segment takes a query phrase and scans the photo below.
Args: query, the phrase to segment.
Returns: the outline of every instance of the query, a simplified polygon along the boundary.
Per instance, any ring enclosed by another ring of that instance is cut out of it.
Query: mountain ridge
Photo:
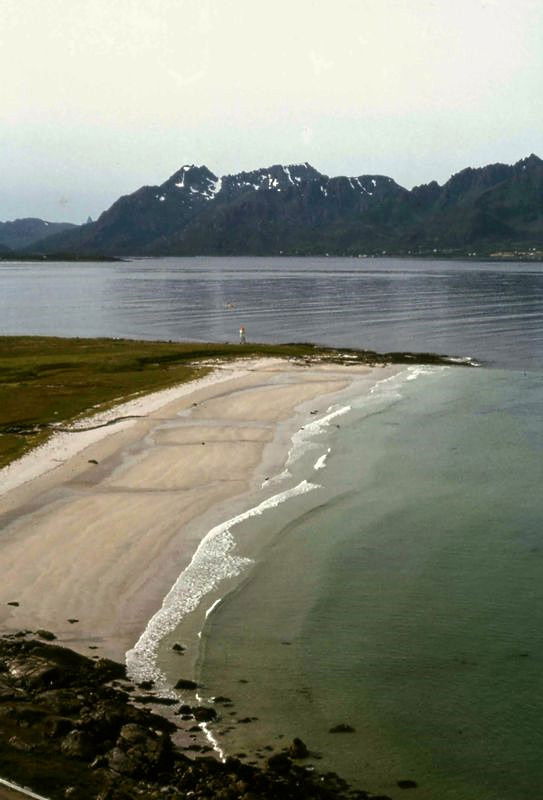
[[[541,249],[543,242],[543,160],[533,154],[511,165],[498,163],[459,171],[441,185],[435,181],[406,189],[386,175],[326,176],[308,163],[277,165],[218,177],[205,165],[184,165],[159,186],[145,186],[116,200],[96,221],[48,237],[32,245],[45,253],[133,255],[289,255],[401,253],[412,254],[438,252],[448,254],[476,247],[489,252],[497,247]]]
[[[71,223],[61,223],[50,222],[34,217],[26,217],[4,222],[0,222],[0,245],[8,248],[8,250],[16,250],[25,248],[32,245],[38,241],[42,241],[50,235],[53,235],[78,226]]]

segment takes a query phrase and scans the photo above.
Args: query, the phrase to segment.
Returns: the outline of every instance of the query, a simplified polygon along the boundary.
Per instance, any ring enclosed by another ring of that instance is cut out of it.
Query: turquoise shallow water
[[[360,787],[397,796],[396,780],[409,777],[419,784],[412,797],[491,800],[519,800],[533,796],[542,781],[543,547],[542,449],[543,374],[479,369],[444,369],[406,380],[406,373],[382,385],[371,397],[359,399],[337,427],[314,438],[316,446],[294,465],[292,483],[304,476],[322,485],[297,505],[282,504],[266,518],[243,523],[237,535],[242,548],[259,539],[267,541],[241,585],[216,607],[205,625],[198,671],[207,693],[231,696],[238,716],[258,716],[258,723],[234,724],[220,739],[229,752],[247,752],[297,736],[322,755],[318,769],[334,769]],[[332,735],[328,728],[341,722],[354,726],[355,733]],[[312,464],[330,446],[325,468],[316,472]]]

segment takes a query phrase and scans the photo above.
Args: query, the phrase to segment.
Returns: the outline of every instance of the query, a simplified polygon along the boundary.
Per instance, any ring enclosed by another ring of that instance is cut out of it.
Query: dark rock
[[[179,689],[193,690],[198,688],[198,684],[192,680],[184,679],[179,679],[176,684],[174,688]]]
[[[186,649],[184,646],[178,643],[176,643],[172,646],[172,650],[177,652],[180,653],[184,652]]]
[[[115,747],[108,756],[109,767],[116,772],[138,778],[151,777],[168,764],[171,756],[171,744],[168,737],[140,725],[128,723],[122,727]]]
[[[99,703],[93,710],[81,715],[78,721],[78,728],[87,732],[98,744],[97,748],[100,752],[105,749],[104,742],[115,741],[123,724],[127,721],[122,705],[112,707],[103,703]]]
[[[417,788],[418,785],[416,781],[408,779],[401,779],[403,780],[398,780],[397,783],[398,787],[402,789],[406,789]]]
[[[15,686],[8,676],[0,676],[0,702],[3,702],[19,698],[25,694]]]
[[[36,701],[43,705],[52,712],[56,714],[69,716],[78,712],[81,707],[81,700],[79,699],[75,690],[66,688],[64,689],[52,689],[40,692],[36,696]]]
[[[36,631],[36,635],[37,635],[41,638],[48,641],[52,641],[56,639],[57,638],[55,634],[49,631],[42,629],[40,629]]]
[[[191,714],[192,716],[192,707],[187,704],[182,704],[179,708],[177,713],[182,714]]]
[[[109,659],[101,657],[94,665],[94,668],[98,674],[100,682],[104,682],[119,679],[126,679],[126,669],[125,665],[120,664]]]
[[[168,698],[152,695],[133,695],[132,701],[144,704],[152,704],[168,706],[175,705],[177,704],[178,700],[174,698]]]
[[[309,752],[306,745],[301,739],[296,737],[288,749],[287,753],[291,758],[298,759],[303,759],[309,757]]]
[[[71,624],[78,623],[79,621],[79,619],[75,618],[69,618],[67,621]]]
[[[213,702],[222,704],[225,703],[229,704],[232,702],[231,699],[225,696],[220,696],[220,695],[213,698]]]
[[[29,688],[49,687],[57,680],[61,680],[61,674],[57,665],[47,660],[36,657],[30,656],[27,658],[19,658],[14,660],[9,666],[10,674]]]
[[[88,463],[97,465],[98,463],[99,462],[95,459],[88,459]]]
[[[20,603],[17,601],[9,601],[8,600],[7,605],[15,607],[19,607]]]
[[[25,753],[28,753],[34,750],[34,746],[30,743],[23,740],[19,737],[14,735],[9,738],[8,743],[11,747],[18,751]]]
[[[200,706],[192,708],[192,713],[197,722],[207,722],[215,720],[217,717],[217,712],[212,708]]]
[[[73,722],[71,719],[60,717],[49,717],[44,724],[44,731],[45,735],[51,738],[57,738],[66,736],[73,728]]]
[[[282,753],[281,753],[270,756],[267,760],[267,765],[269,769],[280,774],[285,774],[289,772],[292,766],[292,763],[288,756]]]
[[[140,771],[137,754],[132,754],[118,747],[114,747],[108,754],[107,759],[108,767],[112,770],[122,775],[131,775],[135,776],[139,775]]]
[[[69,758],[74,758],[88,761],[94,758],[96,754],[94,742],[86,732],[78,730],[72,730],[66,735],[61,744],[61,750],[63,754]]]
[[[339,724],[329,729],[329,733],[350,733],[355,732],[355,728],[347,724]]]
[[[154,681],[150,680],[144,680],[137,684],[139,688],[143,689],[143,690],[147,691],[152,689],[154,685]]]

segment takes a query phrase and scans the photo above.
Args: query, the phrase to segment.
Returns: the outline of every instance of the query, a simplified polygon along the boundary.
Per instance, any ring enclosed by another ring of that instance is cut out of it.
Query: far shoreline
[[[441,253],[424,252],[420,253],[393,252],[381,253],[283,253],[236,253],[158,254],[153,255],[145,254],[116,255],[108,254],[71,254],[67,253],[53,254],[42,254],[0,253],[0,263],[10,262],[23,263],[104,263],[129,262],[141,260],[177,258],[181,259],[202,258],[263,258],[319,259],[338,258],[353,259],[362,261],[371,259],[382,260],[390,259],[405,260],[441,261],[445,262],[460,261],[471,263],[497,264],[502,263],[543,263],[543,253],[517,252],[506,252],[494,255],[487,253],[476,253],[467,252]]]

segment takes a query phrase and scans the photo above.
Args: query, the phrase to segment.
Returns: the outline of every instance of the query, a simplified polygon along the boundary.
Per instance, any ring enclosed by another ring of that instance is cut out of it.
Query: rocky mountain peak
[[[288,253],[298,255],[325,253],[357,254],[395,250],[400,253],[447,253],[484,248],[490,251],[523,246],[539,252],[543,234],[543,211],[541,207],[542,160],[533,154],[512,166],[498,163],[474,169],[470,167],[455,174],[441,186],[436,181],[407,190],[385,175],[331,176],[320,173],[308,163],[280,164],[218,177],[204,165],[185,164],[160,186],[147,186],[119,199],[94,223],[57,234],[39,246],[46,252],[173,255],[214,254],[220,255]],[[0,244],[12,245],[0,237]]]
[[[192,165],[184,165],[167,180],[160,188],[163,195],[169,191],[173,190],[177,192],[181,191],[190,195],[200,195],[208,200],[213,199],[220,189],[221,180],[204,165],[200,166]]]

